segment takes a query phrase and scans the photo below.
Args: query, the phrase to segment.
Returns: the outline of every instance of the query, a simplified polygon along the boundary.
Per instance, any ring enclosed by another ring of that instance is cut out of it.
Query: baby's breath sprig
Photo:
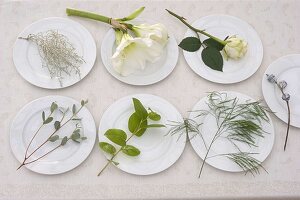
[[[282,100],[286,102],[286,104],[288,112],[288,123],[286,131],[286,136],[284,146],[284,152],[286,149],[286,147],[288,139],[289,132],[290,126],[291,117],[290,104],[289,106],[290,95],[284,91],[287,86],[288,85],[286,81],[278,81],[274,74],[266,74],[267,78],[267,80],[271,83],[275,84],[278,88],[280,91],[282,95]]]
[[[26,37],[19,37],[19,39],[23,39],[34,43],[37,45],[39,54],[41,58],[42,63],[42,67],[46,67],[48,69],[51,78],[58,78],[61,88],[63,85],[63,79],[65,75],[71,76],[74,73],[78,75],[79,79],[81,79],[80,66],[85,62],[82,56],[78,55],[74,46],[69,40],[66,36],[60,33],[56,30],[48,30],[48,31],[35,34],[30,34]]]

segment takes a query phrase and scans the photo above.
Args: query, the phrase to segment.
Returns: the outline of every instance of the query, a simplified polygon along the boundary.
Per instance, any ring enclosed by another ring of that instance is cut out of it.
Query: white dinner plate
[[[176,65],[178,58],[178,48],[177,43],[173,35],[169,31],[168,35],[169,35],[167,46],[166,44],[163,54],[159,60],[153,63],[147,62],[144,70],[139,70],[132,74],[128,76],[122,76],[113,69],[112,65],[111,58],[116,48],[115,41],[115,34],[113,29],[110,29],[105,36],[102,43],[101,48],[101,55],[102,61],[105,67],[112,76],[121,81],[128,84],[133,85],[148,85],[156,83],[164,79],[172,72]]]
[[[286,123],[288,119],[288,114],[286,102],[282,100],[282,95],[278,87],[275,84],[268,82],[266,74],[271,74],[275,75],[278,81],[282,81],[283,80],[287,82],[287,87],[283,90],[290,95],[290,101],[289,101],[291,112],[291,125],[300,128],[300,54],[293,54],[282,57],[271,63],[264,74],[262,81],[262,90],[265,100],[269,107],[274,113],[276,116]]]
[[[210,68],[204,64],[201,57],[201,53],[203,49],[203,46],[199,51],[191,52],[183,51],[184,57],[188,64],[194,72],[205,79],[213,82],[225,84],[236,83],[244,80],[248,78],[255,73],[261,64],[263,56],[263,48],[262,43],[259,36],[252,26],[240,19],[232,16],[224,15],[211,15],[204,17],[197,20],[191,25],[197,28],[203,29],[208,33],[217,37],[221,39],[225,39],[228,36],[236,35],[244,39],[248,42],[248,50],[244,57],[238,60],[231,59],[227,60],[223,59],[223,72],[218,71]],[[185,37],[195,36],[195,33],[189,29],[188,30],[185,35]],[[200,33],[200,38],[202,42],[208,38]]]
[[[236,148],[227,139],[223,137],[219,137],[213,144],[210,151],[208,155],[209,158],[205,162],[218,169],[231,172],[239,172],[243,171],[239,166],[225,156],[220,156],[211,157],[215,155],[219,154],[234,153],[238,152]],[[262,163],[270,153],[272,149],[274,141],[274,131],[273,124],[269,115],[267,114],[271,122],[262,122],[262,129],[268,133],[264,134],[264,138],[256,137],[256,143],[257,147],[250,146],[239,142],[235,142],[239,147],[242,152],[259,153],[251,155]],[[204,97],[194,106],[191,113],[189,117],[190,119],[194,119],[198,123],[204,123],[200,126],[200,130],[207,145],[209,145],[213,137],[217,130],[217,126],[215,118],[213,116],[209,115],[201,117],[195,117],[198,115],[197,112],[192,112],[199,110],[209,110],[207,103],[207,97]],[[203,142],[203,141],[199,135],[189,135],[191,144],[193,148],[203,160],[207,151]],[[244,103],[248,100],[255,101],[250,97],[240,93],[229,91],[223,91],[219,93],[226,93],[229,99],[237,97],[240,103]]]
[[[65,18],[52,17],[48,18],[42,19],[31,24],[20,33],[18,37],[26,37],[30,34],[34,34],[51,30],[56,30],[67,37],[74,46],[78,55],[82,56],[85,62],[81,64],[80,69],[81,79],[79,78],[78,74],[67,75],[63,75],[62,86],[57,78],[51,78],[48,70],[46,67],[42,67],[41,59],[36,45],[32,42],[21,39],[16,40],[13,51],[13,60],[17,70],[23,78],[32,84],[41,88],[54,89],[62,88],[70,86],[78,82],[86,76],[89,73],[93,66],[96,58],[96,47],[95,42],[91,34],[83,26],[76,22]]]
[[[128,156],[122,153],[122,152],[117,155],[114,160],[119,163],[117,167],[122,170],[129,173],[139,175],[148,175],[160,172],[168,168],[175,163],[182,153],[184,149],[186,141],[186,134],[183,133],[182,137],[172,136],[168,133],[171,128],[167,126],[166,128],[150,128],[140,137],[133,136],[127,143],[134,146],[140,150],[140,155],[133,157]],[[154,111],[161,115],[161,120],[157,122],[149,121],[149,123],[158,123],[165,124],[169,121],[175,121],[182,122],[183,120],[181,115],[174,106],[165,100],[157,96],[146,94],[137,94],[135,95],[127,96],[120,99],[111,105],[105,112],[101,120],[99,128],[99,141],[114,144],[103,135],[108,129],[115,128],[124,130],[129,138],[130,132],[127,125],[129,117],[134,111],[132,100],[132,98],[138,98],[146,108],[150,107]],[[108,159],[112,156],[106,153],[104,154]]]
[[[94,145],[96,137],[96,129],[93,117],[87,108],[83,107],[79,113],[77,118],[82,118],[80,125],[82,126],[81,135],[87,137],[87,139],[78,143],[71,141],[71,140],[65,145],[52,152],[43,158],[31,164],[25,165],[28,169],[38,173],[51,175],[63,173],[73,169],[82,163],[89,155]],[[74,103],[79,110],[80,103],[70,98],[61,96],[47,96],[35,100],[24,106],[16,116],[11,125],[10,134],[10,143],[12,151],[18,161],[22,162],[23,161],[26,149],[32,137],[42,122],[42,112],[45,111],[47,117],[50,112],[50,106],[52,102],[56,102],[59,107],[67,108],[68,106],[72,111],[72,106]],[[44,125],[33,141],[28,151],[28,155],[44,142],[54,130],[53,122],[61,119],[61,114],[58,110],[53,114],[54,119],[50,124]],[[60,144],[61,140],[54,142],[48,142],[31,156],[28,161],[31,161],[43,155],[50,150]],[[70,136],[75,128],[77,121],[72,120],[58,131],[57,133],[61,138],[65,136]],[[72,114],[71,110],[65,117],[64,123]]]

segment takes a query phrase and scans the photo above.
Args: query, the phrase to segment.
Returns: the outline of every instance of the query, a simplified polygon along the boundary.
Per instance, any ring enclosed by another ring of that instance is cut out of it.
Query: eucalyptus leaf
[[[146,128],[140,128],[142,127],[146,127],[148,122],[147,121],[146,119],[142,119],[135,111],[130,117],[128,121],[128,127],[129,131],[139,137],[143,135],[146,130]]]
[[[54,117],[48,117],[43,123],[43,124],[47,124],[51,122],[52,122],[53,118]]]
[[[211,38],[209,38],[203,41],[203,43],[208,47],[212,47],[218,50],[219,51],[223,50],[224,46],[224,45]]]
[[[144,106],[142,104],[138,99],[134,98],[133,97],[133,102],[136,114],[140,116],[142,119],[146,119],[148,117],[148,113]]]
[[[58,130],[61,126],[61,125],[60,121],[56,121],[55,120],[54,125],[55,130]]]
[[[122,150],[123,153],[130,156],[138,156],[140,154],[140,150],[135,147],[131,145],[127,145],[123,147]]]
[[[216,48],[210,47],[206,47],[202,52],[201,54],[203,62],[209,67],[214,70],[221,71],[223,70],[223,58],[221,54]]]
[[[81,140],[86,140],[88,138],[84,136],[85,137],[81,137]]]
[[[99,142],[99,146],[103,151],[112,155],[116,152],[116,148],[112,145],[108,143],[104,142]]]
[[[186,51],[193,52],[197,51],[199,50],[201,46],[201,42],[199,38],[195,37],[189,37],[185,38],[180,42],[179,47]]]
[[[58,106],[54,101],[51,105],[50,110],[52,114],[58,107]]]
[[[73,115],[75,115],[76,111],[76,105],[74,104],[73,103],[72,110]]]
[[[48,140],[48,141],[53,142],[57,141],[59,138],[59,136],[57,135],[53,135],[55,136],[51,136]]]
[[[45,121],[45,112],[43,110],[42,115],[42,119],[44,123]]]
[[[127,145],[126,144],[127,135],[126,134],[123,130],[119,129],[110,129],[106,131],[104,135],[111,141],[118,145],[123,146]]]
[[[74,141],[78,141],[76,140],[80,139],[80,133],[78,132],[73,132],[72,136],[71,134],[71,139]]]
[[[81,106],[84,106],[85,105],[85,101],[83,100],[81,100]]]
[[[62,147],[63,146],[67,143],[68,139],[66,135],[62,140],[61,143]]]

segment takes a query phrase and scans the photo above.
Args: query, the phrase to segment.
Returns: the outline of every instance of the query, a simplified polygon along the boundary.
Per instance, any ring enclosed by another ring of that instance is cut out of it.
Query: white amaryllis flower
[[[157,42],[149,38],[133,37],[127,33],[124,33],[119,43],[116,41],[117,45],[118,45],[115,52],[112,57],[112,63],[114,70],[118,73],[123,76],[127,76],[133,73],[137,70],[142,70],[146,67],[146,62],[154,62],[159,59],[163,52],[163,46]]]
[[[157,42],[163,46],[167,43],[168,39],[168,33],[166,27],[162,24],[158,23],[158,24],[151,25],[147,24],[134,25],[132,28],[132,30],[135,34],[137,37],[148,38],[149,38]]]
[[[247,51],[247,47],[248,45],[246,41],[242,39],[237,37],[238,36],[231,36],[226,40],[226,44],[224,48],[225,57],[226,56],[229,58],[235,59],[239,59],[243,57],[246,53]]]

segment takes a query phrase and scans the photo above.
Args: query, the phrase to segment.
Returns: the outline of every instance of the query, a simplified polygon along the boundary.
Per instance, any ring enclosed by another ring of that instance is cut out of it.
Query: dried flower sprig
[[[57,78],[59,81],[62,88],[63,85],[63,79],[66,75],[70,76],[74,73],[78,75],[79,79],[81,79],[80,66],[85,62],[82,56],[78,55],[74,46],[69,40],[66,36],[60,33],[56,30],[48,30],[48,31],[35,34],[30,34],[26,37],[19,37],[19,39],[23,39],[34,43],[37,45],[39,54],[41,58],[42,63],[42,67],[46,67],[48,69],[51,78]]]
[[[148,108],[148,112],[141,102],[137,99],[133,97],[133,103],[135,110],[131,115],[128,120],[128,128],[131,133],[131,136],[127,138],[126,132],[120,129],[108,129],[104,135],[112,142],[120,147],[117,151],[115,146],[109,143],[105,142],[100,142],[99,147],[105,152],[111,155],[106,164],[101,170],[98,174],[99,177],[103,171],[112,163],[116,165],[120,164],[118,162],[114,161],[115,157],[121,152],[129,156],[137,156],[141,153],[139,149],[131,145],[127,144],[130,139],[134,136],[141,137],[145,132],[149,128],[160,128],[166,126],[162,124],[148,124],[148,120],[157,121],[161,120],[161,116],[150,108]]]
[[[169,133],[173,135],[181,133],[183,129],[186,129],[186,133],[189,134],[191,139],[199,135],[206,148],[206,153],[199,172],[199,177],[201,176],[204,165],[207,159],[218,156],[224,156],[236,163],[246,173],[250,172],[252,175],[259,173],[259,168],[264,169],[260,161],[251,156],[251,155],[256,153],[241,151],[237,142],[241,142],[250,146],[256,146],[256,137],[264,137],[265,132],[262,128],[261,122],[270,122],[266,112],[268,109],[261,105],[259,101],[241,103],[237,98],[228,98],[226,93],[211,92],[208,96],[207,104],[209,109],[207,110],[198,110],[193,112],[197,113],[196,118],[209,115],[213,116],[216,121],[217,128],[218,128],[209,144],[204,138],[200,130],[202,123],[198,124],[195,119],[186,119],[183,123],[175,122]],[[237,152],[219,154],[208,156],[211,148],[216,140],[221,137],[225,138],[236,148]]]
[[[284,152],[286,149],[288,138],[289,133],[291,118],[291,114],[289,102],[290,98],[290,95],[284,91],[287,86],[288,85],[286,81],[278,81],[274,74],[266,74],[267,78],[267,80],[271,83],[272,83],[276,85],[280,91],[282,95],[282,100],[286,102],[287,109],[288,113],[288,121],[287,125],[285,141],[284,146]]]
[[[71,136],[65,136],[61,138],[57,134],[57,132],[67,124],[72,121],[81,121],[81,119],[77,117],[77,115],[81,110],[88,102],[87,100],[82,100],[81,103],[81,108],[77,109],[75,104],[73,104],[72,109],[72,115],[65,121],[64,121],[66,114],[71,110],[68,108],[62,108],[58,106],[56,102],[52,102],[49,115],[46,116],[45,111],[42,112],[42,122],[41,124],[31,139],[29,143],[26,148],[25,154],[24,155],[24,159],[20,166],[17,169],[17,170],[24,166],[35,162],[43,158],[54,151],[67,144],[67,142],[71,140],[77,143],[81,143],[79,142],[87,139],[86,137],[81,135],[80,133],[82,128],[79,123],[76,123],[75,129],[74,129],[70,135]],[[29,152],[29,148],[31,147],[32,143],[38,134],[44,126],[52,122],[54,118],[52,116],[57,112],[61,112],[62,116],[60,120],[53,123],[54,129],[54,131],[50,134],[46,140],[39,145],[30,153]],[[36,152],[49,142],[55,142],[59,140],[61,140],[59,144],[55,147],[37,158],[32,160],[29,160]]]

